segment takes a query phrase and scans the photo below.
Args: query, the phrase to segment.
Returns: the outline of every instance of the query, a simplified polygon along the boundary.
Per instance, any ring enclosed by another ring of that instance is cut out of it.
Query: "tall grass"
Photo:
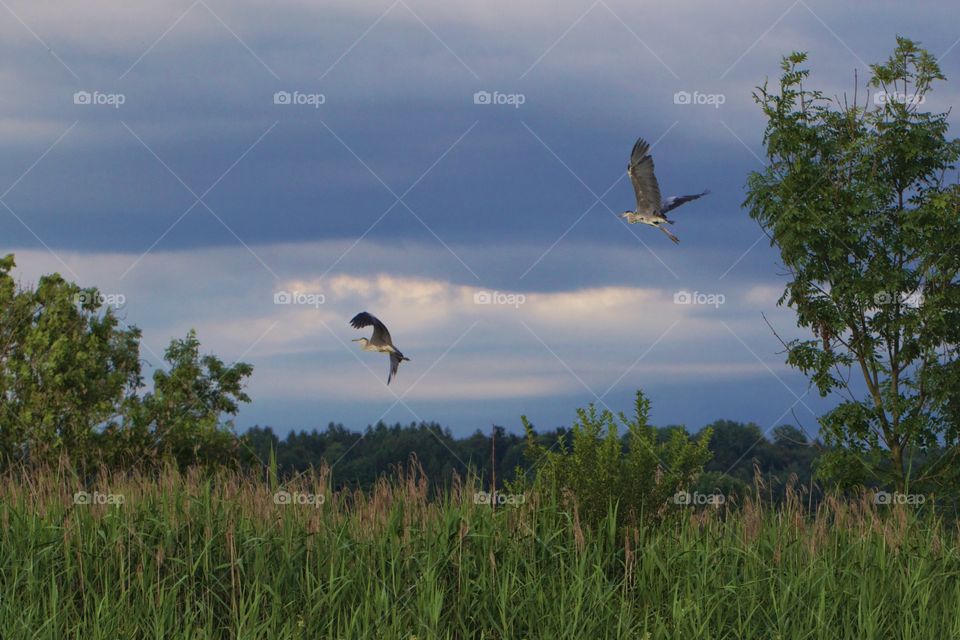
[[[276,479],[166,471],[159,476],[103,475],[85,487],[64,467],[29,474],[11,473],[0,479],[0,638],[105,639],[132,638],[684,638],[960,638],[960,554],[957,528],[929,515],[919,516],[904,507],[827,498],[812,517],[794,499],[774,512],[752,501],[729,513],[686,510],[660,527],[618,528],[614,512],[595,531],[581,527],[577,511],[529,493],[521,505],[496,508],[474,502],[475,485],[458,485],[437,499],[428,500],[426,480],[413,468],[378,482],[372,491],[331,493],[328,472],[320,470],[281,487],[293,496],[324,496],[310,502],[275,503]],[[123,496],[123,504],[74,504],[75,491]]]

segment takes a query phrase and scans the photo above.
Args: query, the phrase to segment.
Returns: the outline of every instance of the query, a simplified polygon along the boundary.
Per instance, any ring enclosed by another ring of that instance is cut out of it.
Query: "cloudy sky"
[[[460,434],[495,423],[517,430],[521,413],[543,428],[569,423],[575,408],[591,402],[626,411],[637,387],[649,393],[656,424],[685,424],[694,430],[719,417],[756,422],[764,429],[791,422],[815,434],[815,417],[832,405],[783,364],[782,348],[761,315],[785,338],[800,336],[791,313],[775,305],[785,280],[775,252],[741,206],[747,174],[763,167],[763,119],[750,94],[756,85],[777,77],[782,54],[808,50],[815,84],[831,95],[852,90],[854,74],[889,56],[898,33],[918,40],[939,58],[946,75],[960,81],[960,33],[952,2],[840,4],[821,1],[639,3],[611,0],[451,3],[438,0],[194,1],[46,3],[0,0],[0,253],[15,252],[24,285],[53,270],[122,302],[121,317],[144,330],[145,375],[152,375],[168,342],[196,327],[205,350],[256,366],[237,427],[321,428],[333,420],[357,429],[378,421],[437,420]],[[615,215],[634,205],[624,166],[637,136],[651,140],[664,194],[713,190],[710,196],[676,211],[678,247],[651,228],[625,225]],[[411,358],[388,389],[386,357],[357,351],[348,319],[365,309],[385,320],[398,346]],[[960,103],[957,83],[938,86],[927,104],[936,111]],[[296,294],[292,304],[274,304],[281,292]]]

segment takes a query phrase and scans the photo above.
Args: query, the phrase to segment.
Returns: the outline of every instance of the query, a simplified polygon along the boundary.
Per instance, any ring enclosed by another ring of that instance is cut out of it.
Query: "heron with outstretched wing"
[[[373,326],[373,333],[371,338],[359,338],[352,341],[360,343],[362,350],[390,354],[390,370],[388,376],[387,385],[397,374],[398,368],[401,362],[411,360],[406,357],[394,346],[389,332],[385,325],[376,317],[365,311],[356,315],[349,323],[356,329]]]
[[[656,227],[666,234],[676,244],[680,240],[666,228],[665,224],[674,224],[674,221],[667,218],[666,213],[686,203],[708,194],[709,189],[697,194],[670,197],[665,200],[661,199],[660,189],[654,171],[654,163],[650,151],[650,145],[642,138],[638,138],[631,153],[627,171],[633,185],[637,202],[635,211],[627,211],[620,215],[630,224],[641,223]]]

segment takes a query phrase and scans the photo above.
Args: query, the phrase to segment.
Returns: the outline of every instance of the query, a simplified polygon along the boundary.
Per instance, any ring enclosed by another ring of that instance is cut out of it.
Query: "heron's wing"
[[[639,138],[633,148],[628,168],[628,172],[635,191],[638,213],[655,214],[660,213],[661,199],[659,186],[654,173],[654,163],[649,151],[651,146],[644,140]]]
[[[389,385],[393,377],[397,375],[399,365],[402,360],[402,356],[395,352],[390,352],[390,372],[388,376],[387,384]]]
[[[679,238],[669,231],[665,226],[656,226],[663,232],[671,239],[674,244],[679,244]]]
[[[360,312],[352,319],[350,323],[355,329],[359,329],[369,326],[373,326],[374,330],[370,342],[373,344],[393,344],[389,332],[383,323],[378,318],[367,312]]]
[[[669,197],[663,204],[662,213],[666,213],[688,202],[699,198],[710,193],[708,189],[702,192],[697,194]]]

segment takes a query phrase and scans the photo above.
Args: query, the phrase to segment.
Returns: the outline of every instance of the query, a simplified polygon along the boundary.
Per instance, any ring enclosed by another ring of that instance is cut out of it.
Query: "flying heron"
[[[668,236],[676,245],[680,240],[667,229],[663,223],[674,224],[674,220],[669,220],[665,214],[687,202],[697,199],[709,193],[709,189],[697,194],[670,197],[662,201],[660,191],[654,171],[654,163],[649,151],[651,146],[642,138],[638,138],[633,148],[627,170],[634,188],[637,202],[636,211],[627,211],[620,215],[630,224],[641,223],[658,228]]]
[[[389,331],[381,321],[370,313],[364,311],[356,315],[349,323],[356,329],[358,329],[373,325],[374,329],[371,339],[359,338],[351,341],[360,342],[362,351],[370,351],[390,354],[390,370],[387,381],[388,385],[397,373],[399,365],[402,361],[410,361],[393,344]]]

